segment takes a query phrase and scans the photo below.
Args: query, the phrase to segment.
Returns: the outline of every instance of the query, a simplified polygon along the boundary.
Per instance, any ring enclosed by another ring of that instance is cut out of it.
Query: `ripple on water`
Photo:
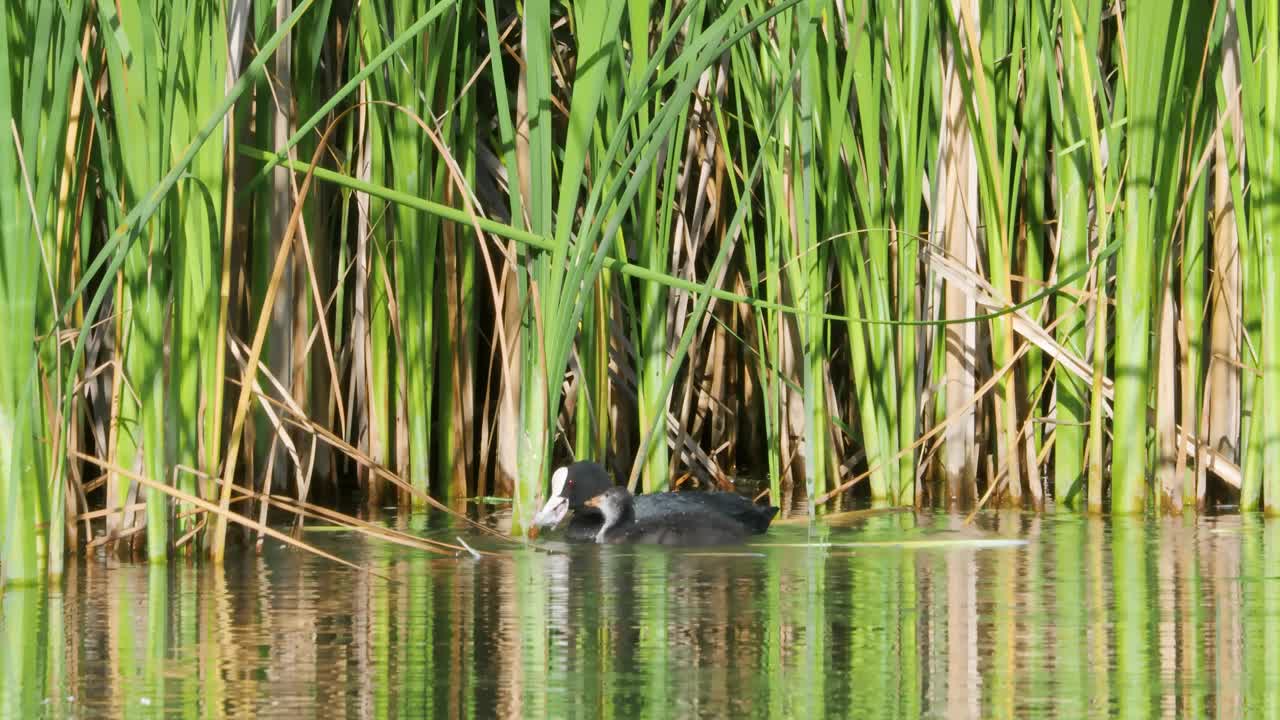
[[[781,524],[742,547],[683,549],[543,543],[540,549],[504,549],[480,536],[467,540],[499,554],[479,560],[434,556],[336,531],[308,533],[309,542],[390,577],[387,582],[269,542],[260,555],[240,554],[220,572],[175,561],[165,569],[91,559],[75,564],[54,591],[11,589],[2,597],[0,713],[3,717],[199,716],[506,717],[1049,717],[1169,714],[1247,715],[1271,705],[1275,679],[1266,670],[1280,626],[1280,524],[1236,516],[1146,521],[990,512],[967,525],[959,515],[882,515],[833,529]],[[458,534],[455,528],[427,530],[410,518],[402,531]]]

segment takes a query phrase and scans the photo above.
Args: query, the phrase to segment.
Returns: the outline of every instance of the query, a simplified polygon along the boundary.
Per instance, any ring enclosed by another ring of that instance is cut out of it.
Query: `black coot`
[[[717,513],[704,511],[674,512],[639,520],[636,515],[633,495],[624,487],[612,487],[584,503],[586,507],[597,508],[603,515],[603,524],[594,539],[599,544],[641,543],[669,545],[719,545],[742,542],[751,532],[746,526]]]
[[[565,538],[574,541],[594,541],[604,522],[604,517],[598,508],[586,506],[587,501],[614,486],[604,466],[590,461],[579,461],[556,470],[553,475],[551,497],[533,519],[533,525],[540,528],[556,527],[572,512],[572,516],[565,530]],[[637,521],[643,523],[652,518],[691,513],[721,517],[740,525],[749,533],[764,533],[778,511],[777,507],[755,504],[745,497],[729,492],[702,492],[692,491],[643,494],[633,498],[633,509]]]

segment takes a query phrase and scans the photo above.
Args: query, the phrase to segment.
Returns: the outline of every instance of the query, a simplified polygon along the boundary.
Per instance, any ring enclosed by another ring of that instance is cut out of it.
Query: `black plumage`
[[[742,527],[744,534],[765,533],[778,511],[777,507],[756,504],[736,493],[688,491],[655,493],[631,496],[631,506],[637,523],[646,525],[656,518],[679,516],[686,522],[698,522],[702,520],[719,525],[722,519]],[[615,486],[603,465],[589,461],[579,461],[557,470],[552,479],[552,496],[535,517],[533,524],[541,528],[556,527],[571,513],[564,531],[565,539],[576,541],[594,541],[606,519],[598,507],[589,506],[587,502]]]
[[[603,522],[594,539],[601,544],[637,543],[671,545],[720,545],[741,542],[752,532],[744,525],[718,513],[701,510],[652,515],[640,520],[635,511],[635,499],[625,487],[612,487],[584,503],[586,507],[595,508],[603,514]]]

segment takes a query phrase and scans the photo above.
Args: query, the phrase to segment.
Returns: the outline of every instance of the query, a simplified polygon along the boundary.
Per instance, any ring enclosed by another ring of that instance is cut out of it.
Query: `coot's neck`
[[[602,505],[601,509],[604,515],[604,522],[596,538],[597,543],[603,543],[611,532],[624,528],[635,523],[635,514],[633,502],[631,497],[620,497],[614,502],[610,502]]]

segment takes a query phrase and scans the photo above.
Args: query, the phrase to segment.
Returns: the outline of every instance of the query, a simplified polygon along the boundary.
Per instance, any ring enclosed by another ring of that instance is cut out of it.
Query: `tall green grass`
[[[522,534],[555,466],[572,457],[602,460],[642,491],[660,491],[687,474],[706,487],[754,478],[771,502],[820,512],[830,502],[947,504],[950,497],[1043,507],[1064,504],[1127,512],[1238,500],[1245,507],[1280,505],[1264,469],[1277,458],[1270,407],[1280,402],[1270,229],[1277,224],[1277,15],[1267,3],[1238,2],[1233,11],[1186,2],[1108,8],[1085,0],[956,7],[904,0],[874,2],[681,0],[654,3],[391,0],[350,4],[306,0],[237,17],[204,0],[89,5],[63,0],[11,9],[0,42],[2,337],[7,352],[0,375],[0,517],[6,578],[33,580],[86,540],[81,513],[103,510],[86,526],[124,552],[145,537],[149,557],[163,559],[179,541],[225,552],[228,525],[254,526],[244,506],[253,495],[261,519],[279,496],[330,501],[357,492],[374,504],[392,487],[406,507],[501,493],[515,499],[504,531]],[[953,257],[943,205],[969,192],[942,154],[970,147],[976,162],[974,257]],[[1223,342],[1239,342],[1241,401],[1209,381]],[[1226,413],[1239,445],[1223,449],[1198,438]],[[1223,236],[1214,225],[1228,196],[1239,216],[1237,238]],[[1238,55],[1239,93],[1216,85]],[[1236,341],[1209,330],[1234,317],[1244,332]],[[1241,299],[1215,291],[1235,273],[1244,279]],[[970,357],[961,379],[947,357]],[[963,479],[949,465],[968,457]]]
[[[1053,155],[1057,185],[1055,234],[1058,246],[1056,269],[1063,274],[1077,273],[1089,266],[1091,150],[1088,119],[1095,117],[1095,101],[1088,89],[1100,86],[1091,80],[1099,35],[1101,3],[1069,0],[1056,9],[1049,2],[1042,3],[1044,15],[1057,9],[1054,30],[1062,34],[1060,79],[1049,92]],[[1066,368],[1059,367],[1054,377],[1056,396],[1053,435],[1055,439],[1054,473],[1059,499],[1068,505],[1083,506],[1089,414],[1089,384],[1071,374]],[[1082,358],[1087,357],[1087,313],[1078,300],[1089,290],[1085,281],[1069,284],[1054,302],[1059,322],[1055,337],[1062,346]],[[1078,26],[1085,29],[1078,35],[1073,29]]]
[[[1280,11],[1266,4],[1238,3],[1236,7],[1239,33],[1240,81],[1241,88],[1240,107],[1244,122],[1244,144],[1248,167],[1246,178],[1250,188],[1244,202],[1243,244],[1256,249],[1257,273],[1260,277],[1261,346],[1259,359],[1262,387],[1255,390],[1262,413],[1255,412],[1253,422],[1259,428],[1254,437],[1260,439],[1260,459],[1263,467],[1280,460],[1280,428],[1271,409],[1280,406],[1280,318],[1280,285],[1275,274],[1280,268],[1280,252],[1275,237],[1280,221],[1280,127],[1280,49]],[[1265,477],[1262,505],[1269,514],[1280,513],[1280,482],[1269,472]]]
[[[37,318],[48,320],[48,308],[56,303],[53,271],[46,253],[56,248],[54,194],[62,172],[73,78],[83,4],[66,7],[46,5],[15,8],[6,13],[4,28],[0,28],[0,118],[7,137],[0,144],[0,206],[2,237],[0,253],[0,341],[7,350],[0,364],[0,465],[0,556],[6,581],[26,581],[38,576],[47,560],[51,536],[62,532],[62,525],[50,529],[51,505],[62,501],[64,463],[48,464],[57,456],[44,450],[54,420],[48,416],[49,400],[43,378],[56,371],[40,362],[63,362],[49,325],[37,326]],[[60,557],[52,565],[60,569]]]
[[[1184,87],[1191,58],[1198,58],[1205,30],[1202,18],[1187,19],[1190,3],[1138,5],[1127,19],[1123,37],[1129,65],[1123,68],[1129,111],[1126,135],[1125,211],[1117,266],[1116,367],[1116,418],[1112,511],[1141,512],[1147,497],[1149,449],[1147,408],[1151,401],[1151,332],[1166,281],[1165,263],[1170,260],[1170,237],[1180,186],[1177,182],[1184,146],[1181,136],[1187,120]]]

